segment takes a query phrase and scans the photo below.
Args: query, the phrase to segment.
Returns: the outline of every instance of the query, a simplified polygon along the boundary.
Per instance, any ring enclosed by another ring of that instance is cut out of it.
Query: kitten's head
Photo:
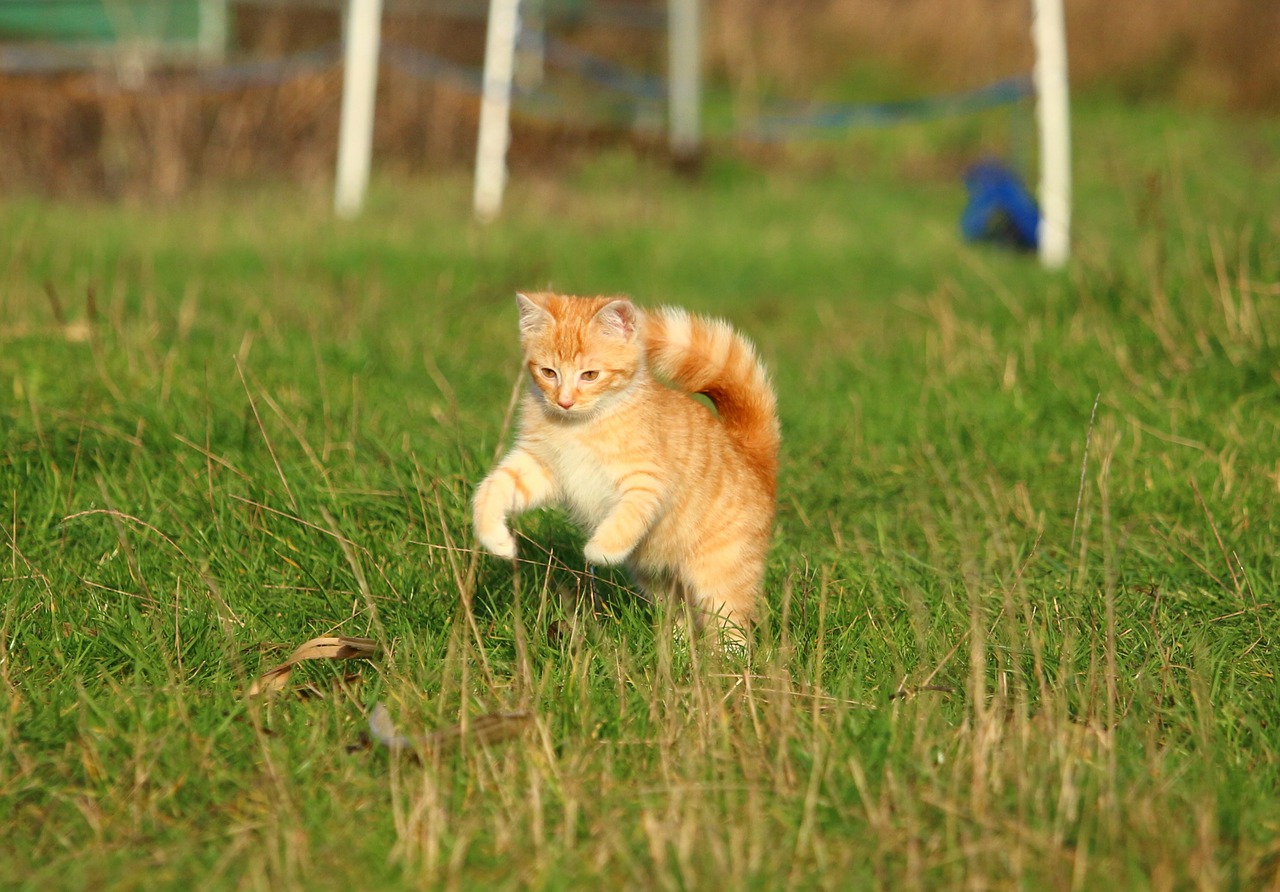
[[[517,294],[521,335],[527,368],[537,393],[541,395],[551,416],[567,418],[586,417],[610,404],[624,393],[643,369],[643,347],[639,333],[640,313],[628,299],[607,297],[581,298],[545,293]]]

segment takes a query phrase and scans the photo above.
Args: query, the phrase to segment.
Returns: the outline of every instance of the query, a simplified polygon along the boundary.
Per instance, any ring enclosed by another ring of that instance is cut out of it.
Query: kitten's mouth
[[[552,416],[560,419],[581,420],[592,415],[592,408],[578,402],[566,408],[553,401],[547,399],[543,404]]]

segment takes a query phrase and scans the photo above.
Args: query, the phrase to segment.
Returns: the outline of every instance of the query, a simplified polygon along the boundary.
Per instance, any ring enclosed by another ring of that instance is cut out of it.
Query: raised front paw
[[[634,546],[619,548],[600,541],[598,537],[594,537],[584,546],[584,556],[588,562],[594,565],[616,565],[622,563],[630,553]]]
[[[496,528],[481,530],[477,529],[477,538],[484,549],[501,558],[514,559],[517,553],[516,541],[508,529],[504,526],[497,526]]]

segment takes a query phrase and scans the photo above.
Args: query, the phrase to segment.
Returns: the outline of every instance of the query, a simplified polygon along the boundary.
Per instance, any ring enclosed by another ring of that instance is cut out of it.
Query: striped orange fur
[[[588,562],[601,565],[626,564],[636,582],[654,597],[689,602],[698,617],[715,616],[729,637],[741,641],[757,609],[773,520],[779,440],[775,394],[752,347],[725,322],[701,318],[670,307],[644,313],[626,298],[583,298],[543,293],[518,296],[521,336],[530,386],[522,402],[519,436],[513,448],[477,488],[473,503],[475,532],[481,545],[496,555],[513,559],[517,548],[506,518],[549,502],[563,505],[591,534],[584,551]],[[689,394],[704,393],[716,407],[714,412]]]

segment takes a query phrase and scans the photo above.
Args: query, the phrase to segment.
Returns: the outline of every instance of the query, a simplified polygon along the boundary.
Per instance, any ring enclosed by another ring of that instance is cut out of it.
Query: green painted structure
[[[48,43],[85,46],[107,46],[121,42],[143,41],[168,46],[186,46],[213,49],[225,44],[228,0],[0,0],[0,43]]]

